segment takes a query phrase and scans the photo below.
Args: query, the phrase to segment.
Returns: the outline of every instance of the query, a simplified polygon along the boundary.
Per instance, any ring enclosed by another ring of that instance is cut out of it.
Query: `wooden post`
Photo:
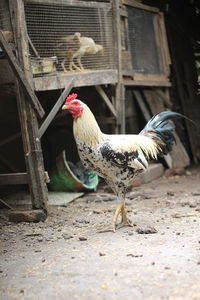
[[[17,101],[23,142],[25,157],[26,166],[28,175],[28,180],[31,196],[33,209],[42,209],[46,210],[47,206],[48,195],[47,188],[45,180],[45,176],[42,151],[41,145],[38,133],[38,121],[36,117],[35,113],[31,106],[30,102],[25,100],[25,95],[18,81],[16,80]],[[13,20],[15,27],[13,26],[15,41],[17,46],[18,52],[18,59],[21,66],[24,71],[25,76],[33,90],[33,84],[32,75],[30,69],[28,41],[26,27],[24,9],[24,5],[23,0],[10,0],[11,19]]]
[[[118,78],[118,82],[116,85],[116,96],[115,94],[116,101],[115,106],[116,104],[117,118],[117,123],[119,126],[119,130],[121,133],[125,133],[125,95],[122,77],[122,73],[121,52],[121,33],[120,12],[120,4],[119,0],[114,0],[113,3],[114,20],[115,36],[115,51],[117,59]]]

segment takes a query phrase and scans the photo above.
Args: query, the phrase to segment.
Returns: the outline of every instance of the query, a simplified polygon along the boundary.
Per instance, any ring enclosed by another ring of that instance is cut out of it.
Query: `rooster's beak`
[[[69,106],[65,104],[62,106],[62,110],[68,110],[69,108]]]

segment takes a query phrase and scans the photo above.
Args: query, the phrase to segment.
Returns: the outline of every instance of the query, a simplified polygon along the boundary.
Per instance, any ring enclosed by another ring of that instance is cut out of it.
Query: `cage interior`
[[[140,9],[132,7],[128,7],[128,16],[129,36],[133,69],[135,73],[159,75],[162,74],[162,69],[160,63],[160,52],[157,45],[156,39],[155,28],[154,23],[155,13]]]
[[[61,72],[66,71],[68,72],[81,71],[75,68],[80,66],[77,60],[78,57],[84,69],[85,70],[114,69],[114,48],[112,12],[111,6],[100,8],[92,7],[76,6],[69,4],[69,1],[63,1],[62,4],[50,4],[25,2],[25,15],[27,27],[27,31],[30,39],[30,52],[32,57],[48,58],[49,57],[57,57],[57,64],[56,69]],[[76,66],[69,65],[72,60]],[[90,39],[83,39],[86,37]],[[97,44],[102,46],[96,46]]]

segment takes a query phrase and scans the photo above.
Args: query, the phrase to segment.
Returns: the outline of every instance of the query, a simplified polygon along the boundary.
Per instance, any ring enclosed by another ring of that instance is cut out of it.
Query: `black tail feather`
[[[164,111],[152,117],[141,132],[140,131],[140,135],[145,135],[150,137],[156,141],[158,143],[161,150],[162,154],[166,154],[170,152],[172,149],[173,144],[175,143],[174,130],[175,127],[173,123],[168,121],[176,119],[180,117],[184,117],[184,116],[178,113],[168,111]]]

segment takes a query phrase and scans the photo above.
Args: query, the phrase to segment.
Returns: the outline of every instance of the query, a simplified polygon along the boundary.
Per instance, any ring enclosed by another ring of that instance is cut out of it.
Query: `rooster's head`
[[[69,111],[74,118],[75,119],[79,118],[82,115],[84,107],[84,103],[77,99],[77,94],[71,94],[66,98],[66,102],[65,103],[62,107],[63,110],[69,110]]]

